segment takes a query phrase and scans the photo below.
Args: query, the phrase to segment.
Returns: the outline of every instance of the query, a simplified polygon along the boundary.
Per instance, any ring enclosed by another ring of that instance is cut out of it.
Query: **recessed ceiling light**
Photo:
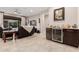
[[[30,12],[33,12],[33,10],[30,10]]]
[[[17,9],[15,9],[14,14],[20,14],[20,11]]]

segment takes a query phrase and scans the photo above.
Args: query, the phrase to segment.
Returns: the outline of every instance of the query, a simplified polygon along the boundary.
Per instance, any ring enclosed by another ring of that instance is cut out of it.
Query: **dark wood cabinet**
[[[46,39],[51,40],[52,40],[52,28],[46,28]]]
[[[66,44],[73,46],[78,47],[79,35],[79,30],[75,29],[63,29],[63,43]]]
[[[66,44],[71,46],[78,47],[79,46],[79,29],[62,29],[62,31],[61,34],[60,34],[60,31],[58,29],[57,32],[55,34],[53,33],[54,30],[52,28],[46,28],[46,39],[50,40],[55,41],[57,37],[59,37],[59,35],[62,36],[62,42],[63,44]],[[63,35],[60,35],[63,34]],[[60,40],[61,40],[61,37]],[[54,39],[54,40],[53,40]]]

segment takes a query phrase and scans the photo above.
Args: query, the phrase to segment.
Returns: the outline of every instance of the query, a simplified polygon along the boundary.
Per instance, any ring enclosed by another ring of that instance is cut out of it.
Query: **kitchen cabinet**
[[[77,47],[79,46],[79,29],[58,29],[46,28],[46,39],[51,40],[57,42],[58,42],[72,46]]]
[[[63,29],[63,43],[66,44],[73,46],[78,47],[79,43],[78,45],[79,37],[79,30],[77,29]]]
[[[52,28],[46,28],[46,39],[51,40],[52,40]]]

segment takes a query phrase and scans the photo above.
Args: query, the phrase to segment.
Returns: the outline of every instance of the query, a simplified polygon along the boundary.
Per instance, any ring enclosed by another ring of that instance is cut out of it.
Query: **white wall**
[[[27,20],[29,19],[29,21],[32,20],[36,20],[37,22],[37,26],[36,27],[40,30],[43,35],[45,35],[46,29],[47,26],[48,28],[48,24],[51,25],[55,25],[62,26],[64,24],[69,24],[73,25],[74,24],[78,24],[78,29],[79,27],[79,8],[75,7],[65,7],[65,20],[63,21],[54,21],[54,9],[60,8],[58,7],[53,7],[55,8],[51,8],[47,11],[39,14],[35,16],[28,17],[27,19],[25,17],[21,17],[22,21],[21,22],[21,26],[27,26],[25,24],[25,20]],[[0,26],[3,26],[3,13],[0,13]],[[48,19],[45,18],[45,15],[48,15]],[[38,21],[39,17],[40,19],[40,24]]]
[[[48,13],[48,11],[35,16],[33,16],[26,19],[32,20],[36,20],[37,22],[37,26],[38,30],[41,26],[41,29],[42,33],[44,30],[43,29],[48,26],[46,25],[45,21],[49,22],[46,24],[53,25],[60,25],[60,26],[64,24],[79,24],[79,20],[76,19],[79,19],[79,15],[78,17],[79,13],[79,8],[75,7],[65,7],[65,20],[63,21],[54,21],[54,9],[60,8],[58,7],[53,7],[55,8],[50,8]],[[2,23],[3,25],[3,13],[0,13],[0,25],[3,26]],[[25,20],[27,20],[23,17],[21,17],[22,19],[21,25],[24,26],[25,26]],[[47,15],[47,12],[49,16],[48,20],[45,20],[44,17],[46,13]],[[38,20],[40,17],[41,23],[39,25]],[[77,13],[78,13],[78,14],[77,15]]]
[[[45,15],[49,14],[48,13],[48,11],[46,11],[44,12],[34,16],[33,16],[26,18],[30,20],[28,21],[32,20],[36,20],[37,22],[37,27],[36,25],[37,29],[39,29],[41,33],[42,34],[44,35],[46,31],[46,25],[45,21],[48,22],[47,20],[49,19],[45,19]],[[39,17],[40,19],[40,24],[39,21]]]
[[[77,12],[78,10],[77,14],[77,18],[78,22],[77,20],[78,30],[79,28],[79,8],[77,8]]]
[[[64,21],[54,21],[54,10],[59,8],[61,7],[52,7],[54,8],[50,8],[47,12],[42,13],[39,15],[34,16],[27,18],[30,20],[37,20],[37,21],[38,22],[38,17],[39,19],[40,17],[41,23],[39,23],[41,24],[37,23],[37,28],[38,27],[40,26],[41,30],[40,28],[41,32],[41,33],[45,34],[46,30],[46,26],[47,28],[49,23],[49,26],[52,25],[62,26],[64,24],[71,24],[69,25],[77,24],[77,8],[75,7],[65,7],[65,17]],[[45,19],[45,15],[48,15],[48,19]],[[47,24],[46,25],[46,23],[47,23]]]
[[[0,26],[3,27],[3,13],[1,11],[0,16]]]
[[[23,26],[27,26],[25,24],[25,20],[28,20],[29,18],[29,22],[31,20],[36,20],[37,22],[37,26],[36,26],[39,30],[40,28],[41,33],[44,34],[45,34],[46,30],[46,27],[48,27],[48,24],[51,25],[55,25],[62,26],[64,24],[71,24],[69,25],[77,24],[78,23],[79,25],[79,21],[76,19],[79,19],[79,17],[76,16],[78,15],[77,12],[78,12],[76,7],[65,7],[65,17],[64,21],[54,21],[54,9],[58,9],[60,7],[53,7],[55,8],[51,8],[46,12],[33,16],[29,17],[26,19],[23,17],[22,16],[22,20],[21,25]],[[48,19],[45,19],[45,15],[48,15]],[[38,20],[38,19],[40,18],[40,24]],[[30,26],[30,25],[31,24],[27,25]],[[47,25],[46,25],[46,24],[47,24]]]
[[[49,20],[49,15],[47,13],[44,17],[45,21],[45,27],[48,27],[49,23],[47,22],[49,22],[48,18]]]
[[[25,22],[26,18],[25,17],[21,17],[21,26],[25,26]]]
[[[3,14],[5,15],[17,17],[21,18],[20,17],[22,16],[16,14],[6,13]]]
[[[45,23],[44,14],[42,14],[40,15],[41,25],[41,33],[44,34],[45,34]]]
[[[58,7],[53,7],[55,8],[50,8],[49,11],[49,24],[52,25],[59,25],[60,26],[64,24],[69,24],[74,25],[72,24],[77,24],[77,8],[75,7],[65,7],[65,20],[63,21],[54,21],[54,9],[60,8]]]
[[[39,31],[40,29],[40,23],[39,22],[40,14],[33,16],[29,17],[28,16],[26,20],[29,20],[29,22],[28,26],[31,27],[30,24],[31,19],[32,20],[36,20],[36,26],[35,26]]]

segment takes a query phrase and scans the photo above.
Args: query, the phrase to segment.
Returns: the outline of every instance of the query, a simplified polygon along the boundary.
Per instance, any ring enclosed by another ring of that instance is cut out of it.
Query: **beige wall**
[[[53,25],[60,25],[60,26],[64,24],[79,24],[79,20],[77,19],[79,19],[78,14],[79,16],[79,8],[73,7],[66,7],[65,10],[65,20],[63,21],[54,21],[54,12],[53,14],[54,10],[55,9],[60,8],[58,7],[53,7],[55,8],[50,8],[48,11],[38,14],[38,15],[27,18],[27,19],[32,20],[36,20],[37,22],[37,28],[39,29],[40,27],[41,32],[44,33],[45,33],[46,29],[47,26],[48,28],[48,24]],[[3,25],[3,13],[0,13],[0,25],[3,26],[2,23]],[[25,26],[25,19],[26,21],[25,17],[21,17],[22,20],[21,25],[24,26]],[[48,15],[48,19],[46,19],[44,18],[47,13]],[[40,18],[40,23],[41,21],[40,25],[38,22],[38,18]],[[47,24],[47,25],[46,26],[46,24]]]
[[[25,19],[26,21],[25,17],[21,17],[21,26],[25,26]]]
[[[3,27],[3,13],[0,13],[0,26]]]
[[[46,23],[45,15],[47,15],[48,14],[48,11],[46,11],[42,13],[35,16],[28,17],[27,19],[29,19],[29,22],[30,20],[36,20],[37,21],[37,26],[36,27],[37,27],[37,29],[39,29],[41,31],[41,34],[43,34],[44,35],[46,31],[46,25],[47,23]],[[38,19],[40,18],[40,24]],[[48,19],[47,19],[48,20]],[[48,22],[48,21],[47,22]]]
[[[46,31],[46,26],[47,28],[49,23],[49,26],[52,25],[62,26],[64,24],[70,24],[71,25],[79,23],[79,21],[76,19],[79,19],[77,16],[77,13],[78,11],[76,7],[65,7],[65,17],[64,21],[54,21],[54,10],[60,8],[58,7],[53,7],[55,8],[50,8],[49,11],[45,12],[46,13],[42,13],[39,15],[28,18],[31,20],[34,19],[38,20],[36,19],[40,17],[41,23],[38,27],[40,26],[41,30],[40,28],[42,35],[43,33],[43,35],[47,33],[45,33]],[[48,19],[46,19],[44,18],[46,14],[47,16],[48,14]]]
[[[77,12],[78,10],[77,14],[77,18],[78,22],[77,20],[78,30],[79,28],[79,8],[77,8]]]
[[[53,13],[55,9],[60,8],[58,7],[53,7],[55,8],[50,8],[49,11],[49,24],[52,25],[59,25],[60,26],[64,24],[69,24],[74,25],[72,24],[77,24],[77,8],[75,7],[65,7],[65,17],[64,21],[54,21],[54,13]]]
[[[42,33],[42,28],[44,28],[40,25],[45,25],[41,23],[44,21],[43,20],[43,15],[41,14],[37,14],[39,15],[32,16],[27,18],[27,20],[31,21],[32,20],[36,20],[37,24],[37,26],[34,26],[38,29],[41,30]],[[41,20],[40,22],[39,24],[39,19],[40,17],[40,21],[41,19],[42,21]],[[27,26],[30,26],[30,22],[29,25]]]
[[[32,20],[36,20],[37,26],[35,27],[39,28],[40,23],[39,22],[40,15],[35,15],[37,16],[32,16],[27,18],[27,20],[31,21]],[[29,25],[27,26],[30,26],[30,22]]]

